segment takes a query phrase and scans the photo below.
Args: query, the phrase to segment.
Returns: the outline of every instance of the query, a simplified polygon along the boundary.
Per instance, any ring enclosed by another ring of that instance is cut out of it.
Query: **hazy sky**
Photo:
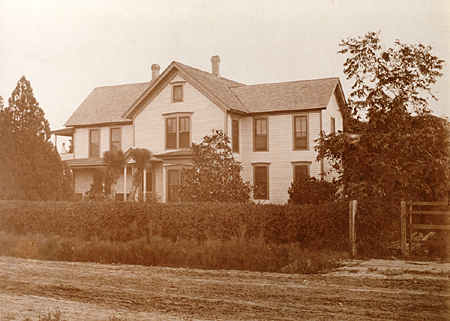
[[[277,82],[335,76],[340,77],[346,95],[350,94],[350,85],[342,71],[345,57],[337,53],[341,39],[363,35],[370,31],[381,31],[384,45],[389,48],[397,38],[406,43],[431,45],[435,48],[432,52],[447,63],[433,91],[440,100],[430,104],[436,115],[450,115],[450,27],[450,0],[369,1],[321,0],[304,1],[292,0],[259,1],[139,0],[118,1],[114,0],[82,0],[72,1],[50,0],[0,0],[0,95],[7,101],[21,76],[25,75],[30,80],[36,97],[53,129],[61,128],[67,119],[95,87],[149,81],[151,77],[151,64],[158,63],[163,71],[173,60],[207,71],[211,70],[210,57],[217,54],[221,57],[221,76],[248,84]]]

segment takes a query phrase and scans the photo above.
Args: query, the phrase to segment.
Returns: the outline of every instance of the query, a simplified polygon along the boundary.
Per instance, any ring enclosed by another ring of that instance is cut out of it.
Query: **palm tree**
[[[110,194],[113,200],[115,200],[115,195],[116,191],[115,187],[120,176],[124,165],[125,165],[125,161],[124,154],[122,150],[116,150],[112,151],[107,151],[104,153],[104,157],[106,165],[105,178],[105,185],[110,187]]]
[[[132,150],[131,155],[135,163],[135,171],[133,175],[133,179],[132,188],[130,194],[130,200],[136,200],[138,191],[141,184],[144,170],[149,167],[152,154],[149,149],[138,148]]]

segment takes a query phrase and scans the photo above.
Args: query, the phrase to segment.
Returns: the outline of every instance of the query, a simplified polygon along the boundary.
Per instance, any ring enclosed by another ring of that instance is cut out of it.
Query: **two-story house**
[[[212,72],[206,72],[174,61],[161,73],[158,65],[152,65],[152,78],[151,82],[95,88],[67,121],[64,129],[53,131],[57,135],[72,136],[74,147],[71,159],[66,160],[74,175],[76,193],[82,194],[89,190],[93,180],[94,168],[104,165],[103,154],[107,150],[122,149],[127,156],[132,148],[147,148],[153,155],[149,169],[145,173],[142,185],[143,192],[157,196],[161,202],[173,201],[172,186],[179,184],[181,169],[192,164],[190,147],[193,142],[200,143],[205,135],[211,135],[213,129],[223,130],[231,139],[235,159],[243,168],[242,176],[245,181],[250,181],[257,189],[254,199],[268,202],[283,203],[288,200],[288,189],[297,175],[309,175],[319,178],[332,179],[326,173],[330,166],[324,161],[316,161],[315,142],[321,131],[328,133],[343,129],[343,119],[341,110],[346,102],[339,79],[332,78],[252,85],[246,85],[220,77],[220,58],[216,56],[211,58]],[[119,198],[130,192],[132,183],[133,161],[130,156],[116,187]]]

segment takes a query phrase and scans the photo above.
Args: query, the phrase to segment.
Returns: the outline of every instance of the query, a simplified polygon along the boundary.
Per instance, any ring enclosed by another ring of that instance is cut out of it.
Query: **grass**
[[[63,317],[63,313],[58,309],[57,309],[53,311],[48,311],[40,313],[37,317],[37,319],[33,319],[29,317],[27,317],[22,320],[27,321],[64,321],[68,320]],[[106,321],[128,321],[129,319],[125,317],[113,315],[112,315],[108,317]]]
[[[246,270],[264,272],[277,272],[309,274],[330,270],[339,266],[341,261],[346,258],[346,253],[327,250],[304,249],[299,243],[281,244],[267,244],[261,238],[247,239],[236,237],[226,241],[211,238],[199,243],[196,239],[187,240],[179,239],[175,241],[157,236],[137,239],[126,242],[98,241],[86,241],[76,238],[64,238],[57,236],[48,236],[34,234],[22,235],[0,232],[0,255],[34,259],[58,261],[134,264],[149,266],[184,267],[206,269]],[[289,269],[282,269],[289,266]]]

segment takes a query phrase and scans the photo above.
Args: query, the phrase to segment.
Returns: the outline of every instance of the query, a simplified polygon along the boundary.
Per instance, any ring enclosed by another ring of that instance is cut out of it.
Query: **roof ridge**
[[[103,86],[94,87],[94,89],[101,88],[108,88],[126,86],[136,85],[151,84],[152,81],[147,81],[149,82],[140,82],[124,84],[113,85],[109,85]]]
[[[264,83],[249,85],[245,85],[246,87],[259,86],[268,85],[285,84],[294,83],[309,82],[323,80],[333,80],[331,79],[339,80],[339,77],[326,77],[324,78],[317,78],[302,80],[284,81],[278,82]],[[231,87],[234,88],[240,88],[238,87]]]

